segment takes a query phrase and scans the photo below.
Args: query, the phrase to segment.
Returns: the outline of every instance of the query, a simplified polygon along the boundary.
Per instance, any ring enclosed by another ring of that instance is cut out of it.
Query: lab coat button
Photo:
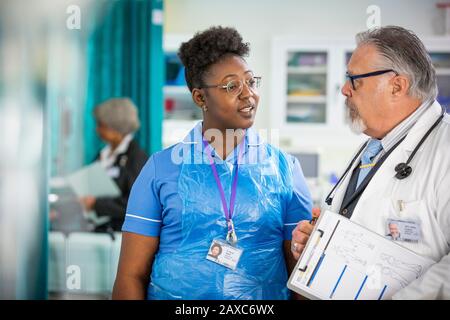
[[[348,213],[348,209],[343,209],[342,211],[342,215],[346,215]]]

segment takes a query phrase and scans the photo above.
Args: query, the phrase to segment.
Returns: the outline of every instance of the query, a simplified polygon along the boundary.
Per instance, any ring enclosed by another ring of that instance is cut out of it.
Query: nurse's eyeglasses
[[[389,72],[393,72],[397,75],[396,76],[400,75],[394,70],[390,69],[385,69],[387,70],[381,70],[363,74],[357,75],[350,75],[347,71],[346,75],[346,79],[347,77],[350,81],[352,85],[353,90],[356,90],[355,83],[354,81],[358,79],[364,78],[381,75]]]
[[[225,90],[230,94],[234,96],[238,96],[242,93],[243,89],[244,82],[243,81],[239,79],[240,80],[235,79],[230,81],[226,84],[214,85],[206,85],[199,88],[199,89],[208,88],[219,88]],[[261,77],[252,77],[252,78],[245,80],[245,83],[250,90],[254,91],[261,86]]]

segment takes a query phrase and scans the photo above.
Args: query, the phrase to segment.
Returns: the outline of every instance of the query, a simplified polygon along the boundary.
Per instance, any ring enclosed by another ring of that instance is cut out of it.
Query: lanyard
[[[241,159],[244,145],[242,141],[239,151],[238,157],[234,164],[232,186],[231,190],[230,203],[229,208],[228,208],[223,187],[219,177],[215,163],[211,155],[211,151],[207,141],[203,140],[203,144],[207,152],[210,162],[210,164],[220,195],[223,209],[228,226],[227,241],[233,245],[237,242],[237,238],[234,226],[232,219],[234,211],[235,202],[237,187],[238,173],[239,167],[239,163]]]

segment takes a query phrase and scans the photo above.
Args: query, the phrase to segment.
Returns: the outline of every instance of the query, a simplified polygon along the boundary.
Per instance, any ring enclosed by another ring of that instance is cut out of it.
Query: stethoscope
[[[408,177],[412,172],[412,167],[409,165],[412,160],[419,149],[431,133],[441,121],[444,117],[445,111],[443,111],[441,115],[433,124],[428,130],[417,145],[405,163],[403,162],[396,165],[395,170],[395,178],[402,180]],[[368,144],[368,141],[366,141],[354,157],[346,169],[343,174],[327,196],[325,201],[329,206],[332,204],[334,192],[340,184],[345,178],[353,166],[353,165]],[[406,137],[405,135],[401,140],[388,151],[387,152],[388,156]]]

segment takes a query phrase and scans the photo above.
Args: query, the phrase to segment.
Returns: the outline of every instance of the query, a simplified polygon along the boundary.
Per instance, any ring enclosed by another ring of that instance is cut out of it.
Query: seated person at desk
[[[102,103],[95,108],[94,113],[97,124],[97,132],[100,138],[108,144],[101,151],[97,158],[110,176],[115,182],[121,191],[121,195],[116,197],[102,197],[96,198],[92,196],[83,197],[81,201],[87,211],[95,211],[98,217],[109,216],[111,219],[109,225],[99,226],[96,231],[101,231],[109,226],[116,231],[120,231],[122,225],[124,220],[126,207],[131,188],[135,180],[148,158],[147,154],[141,149],[138,144],[133,138],[133,134],[140,126],[137,109],[131,100],[127,98],[112,98]]]

